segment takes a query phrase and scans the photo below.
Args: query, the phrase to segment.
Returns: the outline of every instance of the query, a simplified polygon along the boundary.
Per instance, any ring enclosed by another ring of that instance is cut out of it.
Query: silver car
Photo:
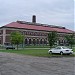
[[[53,48],[48,51],[49,54],[54,53],[58,53],[62,55],[65,54],[72,54],[73,52],[73,50],[68,48],[64,46],[58,46],[54,48]]]

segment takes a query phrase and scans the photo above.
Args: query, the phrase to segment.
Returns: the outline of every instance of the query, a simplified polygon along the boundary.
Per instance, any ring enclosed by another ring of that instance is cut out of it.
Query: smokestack
[[[32,22],[35,23],[36,23],[36,16],[34,14],[32,17]]]

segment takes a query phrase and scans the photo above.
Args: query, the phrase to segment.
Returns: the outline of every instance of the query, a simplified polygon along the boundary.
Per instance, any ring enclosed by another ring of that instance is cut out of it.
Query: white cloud
[[[74,21],[73,23],[74,19],[74,4],[73,0],[0,0],[0,7],[1,5],[0,10],[0,25],[4,23],[4,24],[8,22],[8,23],[14,21],[18,20],[22,20],[31,21],[31,17],[34,13],[37,17],[37,22],[49,24],[61,25],[62,27],[62,25],[72,30],[74,30]]]

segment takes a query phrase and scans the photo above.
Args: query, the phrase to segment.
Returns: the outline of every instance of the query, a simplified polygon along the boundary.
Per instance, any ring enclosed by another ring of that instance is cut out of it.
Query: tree
[[[55,32],[50,32],[48,35],[48,39],[50,48],[52,48],[55,43],[57,40],[57,32],[53,31]]]
[[[17,46],[17,51],[18,49],[18,45],[22,43],[23,43],[24,36],[19,32],[12,32],[10,36],[11,36],[11,42],[12,44],[16,44]]]
[[[75,39],[74,34],[70,34],[72,35],[66,35],[65,37],[68,43],[71,47],[72,49],[72,47],[75,43]]]

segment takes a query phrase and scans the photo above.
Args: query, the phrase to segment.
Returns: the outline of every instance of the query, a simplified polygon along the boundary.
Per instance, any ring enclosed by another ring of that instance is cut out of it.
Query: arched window
[[[34,38],[33,40],[33,44],[35,45],[36,44],[36,40]]]
[[[40,44],[42,44],[42,38],[40,41]]]
[[[28,44],[28,40],[26,38],[25,40],[25,44]]]
[[[44,44],[47,44],[47,42],[44,38]]]
[[[31,44],[31,39],[29,39],[29,44]]]
[[[37,44],[39,44],[39,39],[37,39]]]

